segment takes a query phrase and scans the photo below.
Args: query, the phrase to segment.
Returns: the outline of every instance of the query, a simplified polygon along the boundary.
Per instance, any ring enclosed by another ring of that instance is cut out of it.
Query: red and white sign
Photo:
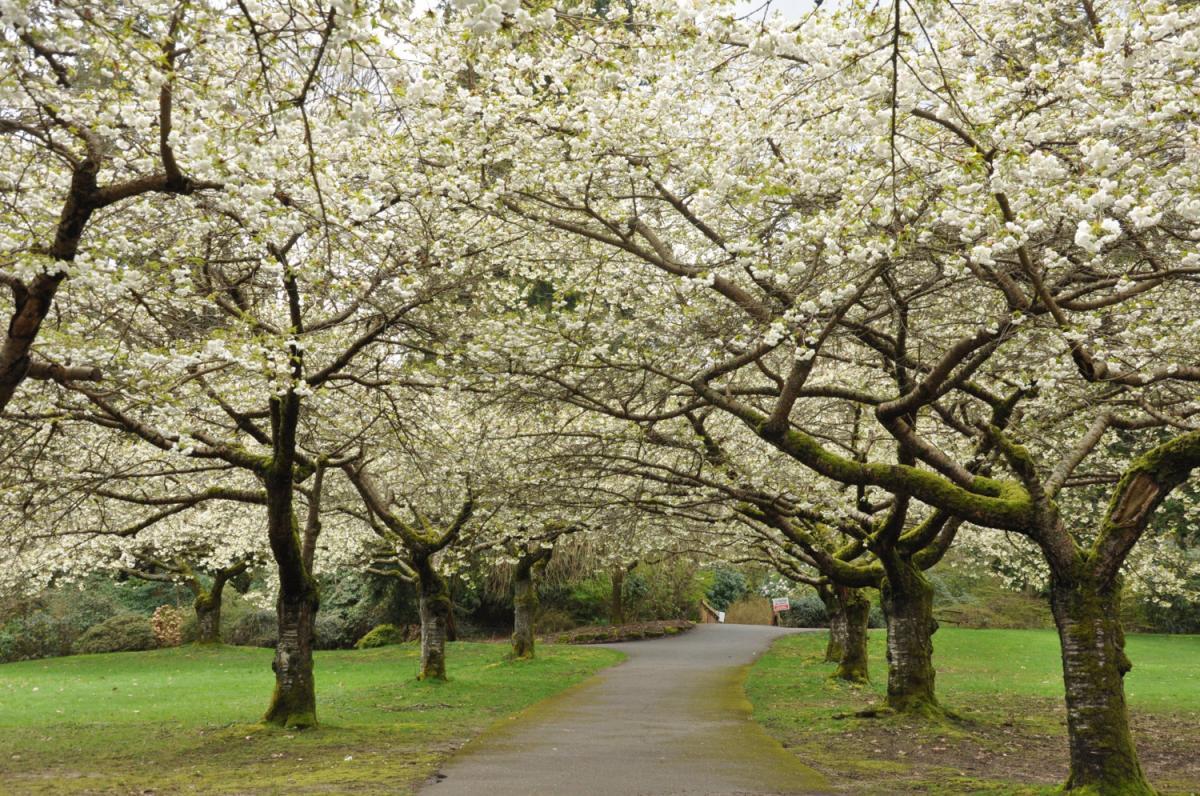
[[[771,600],[773,612],[777,613],[790,610],[790,602],[788,597],[779,597],[777,598],[772,598]]]

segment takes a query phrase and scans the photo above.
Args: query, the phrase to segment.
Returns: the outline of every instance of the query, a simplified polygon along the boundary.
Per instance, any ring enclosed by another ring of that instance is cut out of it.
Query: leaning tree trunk
[[[451,611],[450,597],[446,582],[436,570],[428,558],[419,558],[413,562],[418,576],[419,590],[419,611],[421,626],[421,655],[419,679],[446,680],[446,644]]]
[[[1078,790],[1099,796],[1144,796],[1154,792],[1142,772],[1130,728],[1122,678],[1132,667],[1124,651],[1124,635],[1119,616],[1120,582],[1098,583],[1085,574],[1076,576],[1053,573],[1051,585],[1051,604],[1061,643],[1070,751],[1070,773],[1065,787],[1067,791]]]
[[[888,674],[887,705],[898,712],[929,714],[940,712],[934,690],[935,672],[932,661],[932,636],[938,626],[932,614],[933,588],[921,570],[910,561],[895,555],[885,566],[887,573],[881,587],[882,606],[886,617]]]
[[[868,652],[867,648],[870,602],[859,588],[836,586],[836,600],[839,604],[842,618],[842,627],[841,652],[834,675],[835,678],[854,683],[864,683],[868,681]]]
[[[220,629],[221,607],[222,594],[220,590],[215,589],[207,591],[201,591],[195,598],[193,604],[196,615],[198,628],[196,642],[202,644],[219,644],[221,640]]]

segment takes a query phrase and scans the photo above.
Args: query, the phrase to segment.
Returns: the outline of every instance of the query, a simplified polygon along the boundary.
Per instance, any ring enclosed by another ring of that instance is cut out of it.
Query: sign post
[[[771,598],[772,612],[771,619],[771,623],[774,627],[779,625],[779,614],[790,609],[790,600],[786,597]]]

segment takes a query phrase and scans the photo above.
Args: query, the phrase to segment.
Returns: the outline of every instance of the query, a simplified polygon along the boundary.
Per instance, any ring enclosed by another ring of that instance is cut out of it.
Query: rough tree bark
[[[867,647],[870,602],[859,588],[825,583],[816,589],[825,606],[829,617],[829,638],[824,660],[838,664],[833,676],[837,679],[855,683],[869,682]]]
[[[834,674],[835,678],[854,683],[866,683],[869,679],[867,644],[870,603],[861,589],[843,586],[834,586],[835,598],[840,607],[842,622],[841,654],[837,660],[838,666]]]
[[[919,567],[898,555],[884,564],[887,575],[881,587],[882,606],[886,617],[888,674],[887,705],[897,712],[931,714],[940,712],[934,689],[935,673],[932,660],[933,650],[932,637],[937,628],[932,612],[933,588]]]
[[[1070,755],[1070,771],[1065,790],[1084,790],[1104,796],[1113,795],[1148,796],[1154,792],[1142,772],[1131,732],[1125,698],[1123,677],[1133,667],[1124,650],[1125,640],[1119,617],[1120,580],[1102,584],[1085,574],[1076,575],[1054,572],[1051,585],[1051,606],[1060,638],[1066,697]]]
[[[197,594],[193,602],[197,620],[197,643],[204,644],[217,644],[221,642],[220,626],[222,590],[214,584],[214,588]]]
[[[316,542],[320,530],[319,507],[323,470],[318,466],[309,505],[308,521],[302,541],[293,502],[294,437],[295,419],[292,413],[298,413],[298,401],[289,400],[290,396],[272,401],[273,411],[282,416],[275,425],[283,427],[291,426],[291,440],[276,441],[277,450],[284,448],[265,473],[264,481],[268,496],[268,534],[279,577],[279,595],[277,601],[278,640],[272,666],[276,677],[275,690],[263,721],[276,725],[300,728],[315,726],[317,722],[313,657],[315,621],[319,605],[319,592],[311,571]]]
[[[421,626],[421,654],[419,680],[429,679],[446,680],[446,644],[451,606],[448,588],[444,578],[437,572],[431,561],[431,556],[414,556],[413,568],[418,577],[419,593],[419,611]]]
[[[220,631],[223,594],[224,588],[230,581],[246,572],[250,563],[244,560],[231,567],[217,570],[214,574],[211,587],[206,590],[190,566],[186,570],[190,572],[189,585],[195,597],[193,604],[196,613],[198,630],[196,643],[207,644],[221,644],[221,635]]]
[[[514,631],[512,639],[512,657],[520,659],[527,659],[535,657],[535,619],[539,604],[534,575],[544,568],[552,553],[552,548],[539,548],[535,551],[525,553],[519,559],[514,572]]]
[[[844,654],[846,635],[846,615],[831,585],[816,586],[817,593],[825,607],[829,623],[829,632],[824,661],[829,662],[839,662]]]

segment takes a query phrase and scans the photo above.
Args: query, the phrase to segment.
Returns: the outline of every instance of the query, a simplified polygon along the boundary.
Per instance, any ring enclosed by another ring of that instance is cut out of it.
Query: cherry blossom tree
[[[1082,15],[1071,4],[993,4],[969,20],[951,6],[894,3],[884,9],[858,3],[795,27],[777,21],[747,30],[715,8],[684,16],[648,9],[650,25],[570,24],[554,30],[571,48],[548,36],[528,61],[479,56],[472,101],[483,107],[481,123],[463,131],[464,142],[503,164],[463,198],[505,219],[532,244],[523,272],[571,294],[586,311],[549,318],[540,351],[515,335],[505,347],[512,367],[584,394],[605,380],[629,418],[714,406],[798,463],[840,484],[874,487],[975,526],[1025,534],[1037,544],[1052,573],[1052,603],[1063,646],[1071,749],[1070,789],[1149,793],[1130,735],[1121,682],[1127,667],[1116,610],[1121,569],[1158,505],[1198,464],[1190,294],[1198,266],[1191,78],[1160,80],[1160,75],[1188,75],[1198,22],[1194,8],[1111,6]],[[823,429],[804,420],[813,405],[864,409],[897,446],[898,457],[860,461],[831,449]],[[1129,436],[1127,452],[1108,478],[1109,506],[1100,516],[1066,514],[1069,492],[1095,481],[1074,473],[1115,432]],[[1006,429],[990,419],[1014,388],[1029,396]],[[999,455],[992,476],[979,470],[985,452]],[[561,254],[551,261],[542,252],[550,235]]]

